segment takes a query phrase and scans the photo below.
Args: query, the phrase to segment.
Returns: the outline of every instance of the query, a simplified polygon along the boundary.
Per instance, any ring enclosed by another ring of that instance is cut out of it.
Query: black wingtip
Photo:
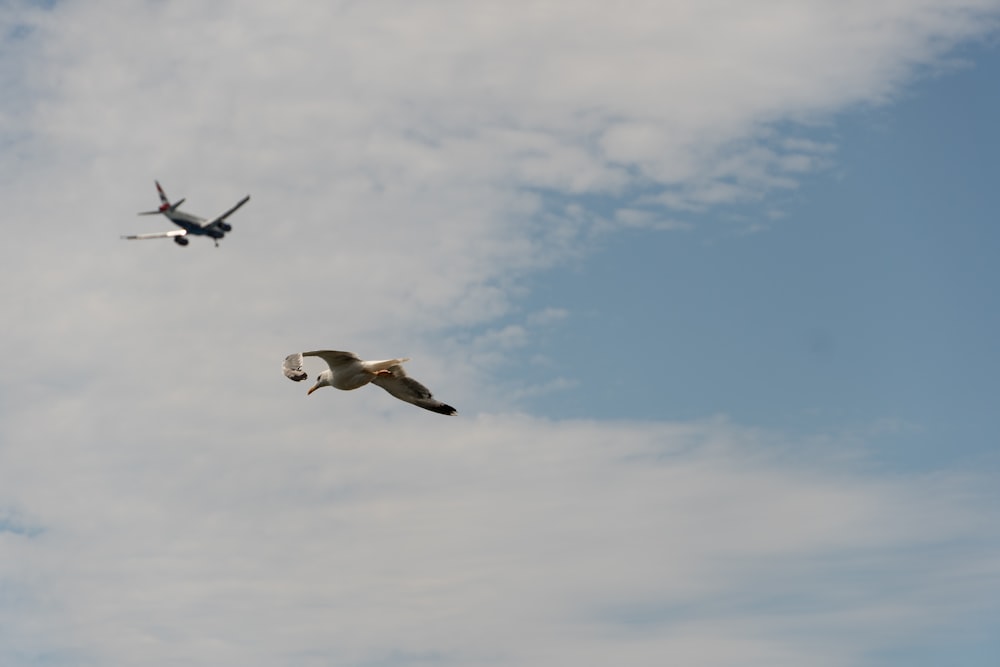
[[[431,411],[449,416],[457,415],[457,410],[453,407],[449,405],[441,403],[437,405],[431,406],[422,406]]]

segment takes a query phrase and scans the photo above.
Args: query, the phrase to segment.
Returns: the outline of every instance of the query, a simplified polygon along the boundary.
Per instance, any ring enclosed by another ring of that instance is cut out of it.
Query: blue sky
[[[994,0],[743,2],[531,3],[268,3],[5,3],[0,10],[0,146],[0,195],[9,229],[0,251],[3,362],[0,368],[0,663],[7,665],[629,665],[874,667],[996,664],[1000,546],[996,475],[997,333],[995,186],[999,4]],[[309,395],[279,372],[286,353],[317,348],[348,349],[368,358],[410,356],[409,371],[460,412],[451,419],[413,408],[374,388]],[[169,221],[134,215],[155,205],[154,178],[190,212],[208,216],[251,194],[222,243],[121,242],[119,235],[168,230]]]
[[[772,193],[758,204],[685,216],[698,224],[693,231],[652,234],[639,230],[600,239],[585,262],[537,276],[530,284],[531,301],[576,313],[544,339],[548,351],[582,387],[613,381],[601,394],[584,401],[580,391],[541,398],[537,411],[575,417],[598,414],[609,418],[688,419],[724,414],[743,423],[803,432],[862,428],[882,421],[895,424],[906,446],[889,437],[878,452],[902,466],[996,465],[997,347],[998,322],[996,249],[1000,246],[995,197],[988,194],[997,159],[999,95],[991,82],[1000,66],[995,49],[984,47],[961,52],[965,65],[922,80],[891,106],[848,110],[812,133],[816,141],[836,142],[827,168],[806,178],[793,191]],[[578,364],[596,340],[608,341],[608,353]],[[647,391],[653,377],[660,379],[656,393]],[[635,366],[621,367],[622,357],[635,359]],[[765,230],[746,233],[756,223]]]

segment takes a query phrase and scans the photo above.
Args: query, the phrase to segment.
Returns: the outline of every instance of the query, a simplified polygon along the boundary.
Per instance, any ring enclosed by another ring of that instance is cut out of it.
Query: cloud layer
[[[688,425],[551,423],[510,416],[428,421],[409,415],[379,423],[377,433],[363,434],[364,419],[308,420],[276,429],[263,417],[252,422],[268,433],[231,440],[222,418],[186,439],[148,437],[91,442],[86,450],[37,442],[5,453],[6,493],[30,509],[21,524],[39,521],[38,534],[0,533],[7,550],[3,579],[31,584],[4,609],[8,659],[49,647],[67,654],[55,664],[163,664],[206,659],[218,664],[603,664],[616,659],[639,665],[661,664],[665,655],[685,664],[818,664],[853,664],[895,635],[940,627],[942,610],[989,605],[982,577],[996,578],[995,551],[962,548],[996,521],[992,493],[961,478],[923,477],[889,482],[825,455],[798,462],[772,434],[749,435],[723,421]]]
[[[521,400],[553,387],[590,394],[557,376],[541,387],[494,382],[514,355],[529,355],[533,332],[566,315],[556,307],[522,313],[523,277],[585,254],[595,233],[690,229],[698,212],[758,201],[828,163],[836,148],[814,128],[847,109],[889,101],[922,69],[944,66],[955,45],[990,34],[999,5],[986,1],[790,2],[742,2],[508,3],[494,7],[456,2],[192,3],[9,5],[0,11],[0,80],[11,93],[0,99],[0,189],[13,242],[0,245],[0,293],[5,315],[0,433],[0,663],[15,664],[415,665],[664,664],[850,665],[868,662],[875,651],[996,613],[996,493],[966,474],[892,475],[866,468],[856,443],[829,433],[807,443],[718,421],[684,424],[545,420],[520,414]],[[410,355],[412,372],[463,415],[450,420],[412,410],[373,389],[309,396],[280,376],[279,362],[289,351],[340,346],[367,356]],[[251,193],[222,246],[118,242],[118,234],[159,230],[164,222],[133,216],[154,203],[153,177],[190,211],[210,216]]]

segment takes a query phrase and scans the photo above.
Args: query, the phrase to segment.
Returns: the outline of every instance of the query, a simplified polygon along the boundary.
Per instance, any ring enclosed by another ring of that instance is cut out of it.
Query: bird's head
[[[311,395],[315,391],[320,388],[326,386],[332,386],[332,374],[328,369],[320,373],[317,377],[316,383],[307,391],[307,395]]]

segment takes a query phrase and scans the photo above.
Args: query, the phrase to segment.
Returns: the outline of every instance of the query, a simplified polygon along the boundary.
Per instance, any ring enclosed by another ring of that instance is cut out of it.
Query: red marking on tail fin
[[[166,195],[164,191],[160,185],[158,181],[154,181],[162,204],[160,211],[164,210],[169,207],[169,200]]]

